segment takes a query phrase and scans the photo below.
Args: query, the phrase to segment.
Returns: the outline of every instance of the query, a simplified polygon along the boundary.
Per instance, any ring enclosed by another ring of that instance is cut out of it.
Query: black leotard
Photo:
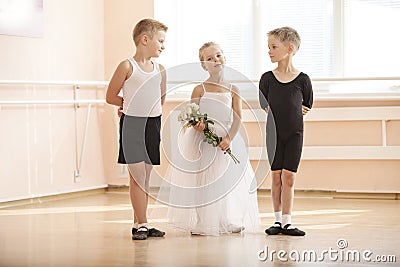
[[[267,102],[259,100],[263,109],[264,109],[269,105],[274,117],[277,129],[277,133],[284,139],[289,137],[296,132],[303,131],[303,124],[302,105],[311,108],[313,103],[313,95],[311,81],[308,75],[302,72],[293,80],[287,83],[283,83],[277,80],[272,71],[262,74],[259,85],[260,91]]]
[[[311,81],[308,75],[302,72],[292,81],[285,83],[278,81],[272,71],[268,71],[262,75],[259,83],[260,95],[259,99],[262,109],[269,107],[267,126],[267,149],[270,162],[275,158],[271,168],[273,170],[284,168],[296,172],[300,159],[302,149],[303,135],[303,124],[302,105],[311,108],[313,103],[313,94]],[[272,154],[271,141],[271,137],[275,139]]]

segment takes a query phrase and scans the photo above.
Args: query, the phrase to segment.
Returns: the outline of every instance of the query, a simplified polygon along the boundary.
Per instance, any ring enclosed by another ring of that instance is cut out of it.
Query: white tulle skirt
[[[173,227],[197,234],[208,235],[217,235],[236,232],[241,228],[246,232],[258,232],[260,223],[257,199],[257,182],[248,158],[247,150],[243,140],[239,134],[232,140],[231,149],[234,155],[239,159],[240,163],[236,165],[231,157],[219,148],[203,142],[204,134],[189,127],[180,133],[178,142],[179,152],[171,161],[171,165],[160,188],[158,199],[162,202],[169,205],[167,217],[169,222]],[[213,132],[220,136],[225,136],[227,129],[223,127],[214,126]]]

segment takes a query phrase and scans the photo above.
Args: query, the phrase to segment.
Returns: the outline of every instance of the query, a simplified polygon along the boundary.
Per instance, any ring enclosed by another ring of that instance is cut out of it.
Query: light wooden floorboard
[[[166,207],[151,200],[149,212],[151,224],[167,232],[165,238],[150,238],[145,241],[135,241],[131,239],[132,212],[128,192],[108,192],[68,199],[63,199],[15,207],[0,208],[0,266],[227,266],[307,266],[311,265],[316,266],[377,266],[400,265],[400,200],[356,199],[335,199],[328,197],[312,197],[302,196],[295,199],[293,223],[308,233],[305,237],[271,236],[265,235],[262,228],[257,234],[236,234],[213,237],[194,236],[170,228],[164,218]],[[372,252],[371,259],[378,255],[386,256],[395,255],[397,263],[366,262],[361,257],[360,262],[334,260],[335,255],[325,255],[324,262],[304,261],[292,261],[288,254],[302,253],[306,250],[314,250],[319,258],[325,249],[343,251],[358,250],[361,254],[368,249]],[[270,196],[262,192],[259,196],[260,215],[264,229],[273,222]],[[276,253],[273,260],[269,257],[266,261],[259,260],[257,253],[266,248],[270,251],[285,251],[288,263],[278,259]],[[339,250],[337,243],[339,239],[345,239],[349,247]]]

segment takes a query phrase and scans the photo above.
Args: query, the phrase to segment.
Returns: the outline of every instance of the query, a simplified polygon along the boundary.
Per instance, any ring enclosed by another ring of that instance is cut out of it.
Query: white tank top
[[[124,83],[122,87],[123,95],[123,113],[126,115],[140,117],[156,117],[162,114],[161,97],[161,83],[162,79],[159,66],[156,62],[153,62],[153,70],[150,72],[146,72],[142,70],[134,59],[130,58],[127,60],[132,64],[133,71],[131,75]]]

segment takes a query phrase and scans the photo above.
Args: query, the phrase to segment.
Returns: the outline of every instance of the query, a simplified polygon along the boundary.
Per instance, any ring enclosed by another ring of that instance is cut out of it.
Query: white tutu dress
[[[241,163],[236,164],[231,157],[218,147],[214,147],[210,144],[203,142],[204,134],[190,127],[180,132],[178,143],[180,154],[174,158],[168,171],[166,179],[160,189],[159,198],[169,204],[167,217],[170,224],[177,228],[197,234],[206,235],[218,235],[227,233],[238,232],[243,229],[247,232],[257,232],[260,224],[257,199],[257,182],[248,158],[248,152],[239,131],[231,143],[231,151]],[[199,102],[200,112],[207,114],[209,119],[214,121],[215,125],[209,125],[210,129],[219,136],[224,138],[232,123],[232,99],[231,92],[219,93],[205,91]]]

